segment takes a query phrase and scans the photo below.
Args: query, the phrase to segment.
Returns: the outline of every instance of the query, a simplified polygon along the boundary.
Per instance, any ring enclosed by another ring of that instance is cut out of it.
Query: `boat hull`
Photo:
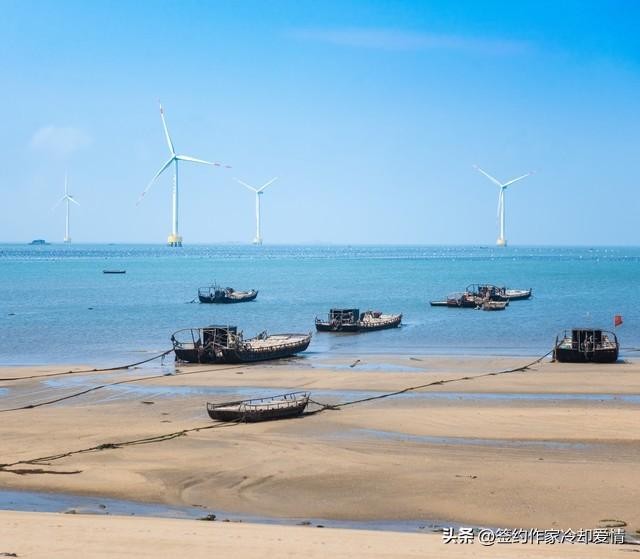
[[[175,347],[174,349],[176,360],[189,363],[220,364],[228,364],[247,363],[277,359],[290,357],[307,349],[311,340],[311,336],[308,336],[297,342],[293,343],[283,344],[275,348],[245,349],[218,348],[217,350],[207,349],[201,347],[195,348],[183,348]]]
[[[210,418],[218,421],[233,422],[255,422],[284,419],[300,416],[304,411],[310,400],[310,394],[305,392],[283,394],[267,398],[243,400],[216,404],[207,402],[207,411]]]
[[[257,422],[284,419],[296,417],[300,416],[304,411],[307,405],[308,399],[296,405],[288,407],[284,409],[256,410],[219,410],[208,408],[208,414],[210,418],[218,421],[231,422]]]
[[[256,291],[252,291],[241,297],[229,297],[226,295],[203,295],[199,294],[198,296],[200,303],[211,304],[230,304],[246,302],[255,300],[257,296],[258,292]]]
[[[353,324],[334,324],[316,319],[316,327],[317,331],[326,332],[334,332],[357,333],[375,331],[396,328],[401,325],[402,315],[399,315],[393,319],[379,323],[363,321],[359,321]]]
[[[601,363],[613,363],[617,361],[619,353],[618,347],[612,348],[597,349],[590,351],[582,351],[570,348],[556,347],[554,351],[554,356],[557,361],[569,363],[584,363],[588,362]]]

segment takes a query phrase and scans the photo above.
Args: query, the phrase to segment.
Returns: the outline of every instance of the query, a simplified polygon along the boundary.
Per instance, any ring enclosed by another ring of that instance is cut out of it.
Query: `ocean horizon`
[[[315,334],[306,355],[313,357],[335,354],[478,355],[536,356],[550,350],[557,334],[576,325],[613,330],[613,315],[623,315],[623,325],[615,329],[623,349],[640,347],[639,311],[635,302],[640,294],[640,247],[617,246],[480,246],[313,244],[296,245],[192,244],[177,249],[158,244],[50,244],[42,246],[0,243],[0,272],[5,288],[0,304],[0,320],[5,342],[0,350],[0,364],[82,363],[111,364],[135,361],[170,347],[170,335],[178,329],[217,323],[237,325],[248,337],[267,329],[270,333],[314,331],[314,316],[325,316],[331,307],[354,307],[403,314],[403,328],[358,335]],[[481,312],[470,309],[431,308],[428,301],[443,298],[473,283],[492,283],[520,289],[534,288],[531,300],[512,302],[506,312]],[[233,305],[204,305],[193,302],[198,288],[215,282],[238,289],[259,289],[255,302]],[[108,268],[126,269],[126,275],[106,275],[101,271]]]

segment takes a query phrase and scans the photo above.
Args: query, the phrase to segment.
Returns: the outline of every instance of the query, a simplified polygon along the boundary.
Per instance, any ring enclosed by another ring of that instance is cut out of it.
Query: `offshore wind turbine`
[[[507,188],[511,185],[533,174],[533,171],[503,183],[492,176],[476,165],[472,166],[499,187],[497,213],[500,227],[499,236],[496,242],[497,246],[507,246],[507,241],[505,237],[505,193]]]
[[[261,233],[261,212],[260,199],[265,189],[275,181],[276,181],[278,177],[274,177],[260,187],[256,188],[239,179],[234,178],[235,181],[244,186],[255,193],[256,230],[256,235],[253,241],[253,244],[260,245],[264,242]]]
[[[219,167],[223,165],[219,162],[211,162],[185,155],[177,154],[174,148],[165,119],[162,105],[160,103],[160,113],[166,141],[170,152],[170,157],[162,166],[154,176],[140,196],[136,205],[140,203],[145,195],[150,189],[158,178],[167,168],[173,164],[174,168],[172,202],[172,231],[168,238],[168,245],[174,247],[178,247],[182,246],[182,238],[179,233],[178,224],[179,196],[178,167],[178,162],[182,161],[210,165]],[[225,165],[228,169],[231,166]]]
[[[68,178],[66,173],[65,176],[65,193],[63,197],[53,206],[52,211],[55,210],[60,203],[64,201],[66,202],[66,211],[65,232],[64,243],[71,243],[70,230],[70,203],[74,203],[79,206],[81,205],[68,193]]]

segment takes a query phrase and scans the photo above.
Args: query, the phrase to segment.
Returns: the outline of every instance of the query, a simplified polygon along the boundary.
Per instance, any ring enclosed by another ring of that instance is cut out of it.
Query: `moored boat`
[[[201,303],[209,303],[224,304],[245,302],[254,300],[257,296],[258,290],[238,291],[230,287],[223,288],[214,284],[212,286],[204,287],[198,289],[198,298]]]
[[[487,311],[498,311],[505,310],[509,304],[509,300],[504,301],[486,300],[481,302],[477,308]]]
[[[446,299],[442,301],[431,301],[429,305],[436,307],[463,308],[477,308],[481,302],[480,299],[473,296],[466,292],[461,293],[455,293],[448,295]]]
[[[266,331],[252,338],[244,339],[242,331],[238,331],[237,326],[218,326],[214,325],[200,328],[190,328],[177,331],[171,337],[175,354],[176,360],[192,363],[243,363],[275,359],[292,356],[307,349],[311,339],[311,334],[304,334],[288,333],[269,335]]]
[[[611,332],[599,329],[581,328],[575,328],[570,331],[565,331],[562,336],[557,336],[554,348],[554,359],[560,362],[581,363],[587,362],[610,363],[617,361],[619,353],[619,343],[615,334]]]
[[[322,320],[316,317],[315,322],[317,331],[334,332],[362,332],[386,329],[400,327],[403,314],[384,314],[378,311],[366,311],[362,313],[356,308],[350,309],[331,309],[327,320]]]
[[[530,298],[532,294],[532,289],[530,288],[527,290],[510,289],[506,287],[501,287],[490,284],[471,284],[464,290],[467,294],[484,299],[488,298],[495,301],[503,301],[508,300],[513,301],[518,300],[522,300]]]
[[[296,417],[303,413],[309,401],[310,394],[306,392],[294,392],[266,398],[242,400],[216,404],[207,402],[207,412],[212,419],[220,421],[233,422],[255,422]]]

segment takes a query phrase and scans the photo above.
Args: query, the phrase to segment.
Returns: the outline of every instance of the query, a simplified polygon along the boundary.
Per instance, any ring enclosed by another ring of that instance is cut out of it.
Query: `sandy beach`
[[[172,366],[27,379],[34,375],[52,375],[73,369],[69,366],[7,367],[0,370],[0,378],[21,378],[0,383],[2,410],[50,400],[108,383],[154,377],[96,390],[55,404],[1,413],[2,463],[9,464],[104,445],[208,427],[159,442],[81,453],[38,464],[17,464],[0,471],[0,487],[202,508],[224,513],[283,519],[284,526],[252,526],[251,537],[257,538],[291,552],[299,545],[312,557],[334,545],[333,556],[352,555],[350,545],[364,556],[464,556],[461,546],[442,545],[442,536],[428,532],[427,526],[471,526],[573,530],[623,525],[629,537],[640,534],[637,482],[640,450],[637,426],[640,401],[640,363],[628,362],[612,366],[541,363],[526,371],[490,376],[477,375],[514,368],[532,361],[526,358],[444,358],[414,355],[292,360],[273,364],[245,366]],[[441,380],[453,381],[393,397],[373,400],[288,421],[218,426],[207,417],[204,402],[256,396],[267,391],[308,390],[317,402],[336,404]],[[3,525],[11,527],[9,541],[38,557],[36,544],[23,538],[33,524],[41,525],[44,540],[82,531],[85,522],[106,538],[124,522],[115,517],[2,512]],[[230,550],[249,528],[245,525],[139,518],[127,525],[132,543],[156,532],[176,543],[184,530],[194,533],[194,542]],[[424,528],[421,533],[377,532],[325,529],[321,536],[295,525],[309,519],[370,522],[403,522]],[[482,548],[477,544],[472,551],[492,556],[547,556],[551,548]],[[609,556],[614,546],[588,546],[589,557]],[[360,541],[372,542],[370,552],[363,552]],[[240,555],[254,556],[248,543]],[[578,548],[568,546],[562,557]]]

